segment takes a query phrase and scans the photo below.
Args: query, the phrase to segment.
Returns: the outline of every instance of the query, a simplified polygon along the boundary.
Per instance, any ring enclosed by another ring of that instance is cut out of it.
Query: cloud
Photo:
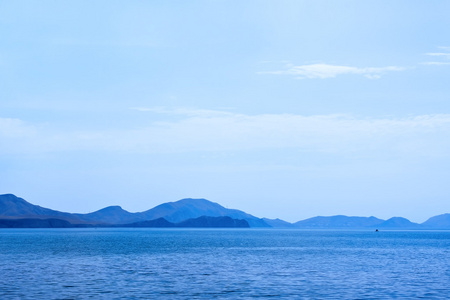
[[[193,116],[210,117],[232,115],[232,113],[225,111],[213,110],[203,109],[181,108],[152,107],[151,108],[145,107],[130,107],[131,110],[136,110],[142,112],[151,112],[161,114],[171,115],[186,116],[195,117]]]
[[[365,67],[363,68],[347,66],[324,64],[309,64],[305,65],[296,66],[288,65],[288,68],[286,70],[263,72],[259,72],[259,74],[288,75],[294,76],[298,79],[313,79],[320,78],[318,79],[334,78],[340,75],[345,75],[349,74],[354,75],[361,75],[369,79],[377,79],[387,72],[402,71],[406,68],[396,66],[378,67]]]
[[[421,63],[423,65],[428,65],[441,66],[450,65],[450,47],[438,47],[439,49],[445,51],[443,52],[435,52],[425,53],[426,56],[436,57],[434,58],[438,59],[442,59],[439,61],[432,61]]]
[[[19,138],[31,136],[36,133],[37,129],[30,125],[19,119],[11,118],[0,118],[0,137],[7,138],[19,139]]]
[[[363,76],[369,79],[378,79],[388,72],[397,72],[406,70],[411,68],[396,66],[374,67],[359,67],[340,65],[335,65],[323,63],[307,64],[297,66],[284,61],[285,67],[283,70],[269,71],[262,71],[257,74],[285,75],[291,75],[298,79],[322,79],[335,78],[341,75],[358,75]],[[430,65],[439,66],[450,65],[450,47],[440,46],[442,47],[438,47],[439,52],[431,52],[425,53],[426,56],[433,57],[438,60],[434,61],[422,62],[421,65]],[[270,61],[265,61],[261,63],[274,63]]]
[[[54,38],[46,41],[51,45],[64,46],[73,47],[71,46],[80,47],[103,47],[134,48],[154,48],[160,46],[158,43],[152,42],[148,42],[145,37],[141,37],[132,39],[124,40],[90,40],[76,39],[64,37],[65,38]]]
[[[429,156],[448,156],[450,152],[450,114],[423,115],[406,118],[357,118],[347,115],[319,115],[307,116],[292,114],[265,114],[251,115],[205,110],[209,113],[204,115],[204,110],[186,110],[189,112],[176,120],[151,123],[144,127],[119,130],[82,130],[62,131],[56,127],[35,125],[32,130],[21,121],[6,122],[3,118],[0,124],[0,137],[3,143],[15,146],[0,148],[0,153],[72,151],[90,151],[131,153],[176,153],[206,151],[212,152],[237,151],[251,151],[265,149],[277,151],[285,149],[296,149],[301,152],[334,153],[341,155],[384,153],[400,156],[410,155]],[[181,109],[173,111],[185,111]]]
[[[450,53],[446,53],[440,52],[442,53],[427,53],[424,55],[433,56],[444,56],[442,57],[450,58]]]
[[[19,119],[13,118],[0,118],[0,153],[6,153],[13,154],[22,152],[33,147],[33,142],[38,141],[37,137],[39,130],[38,126],[34,126],[23,121]]]
[[[450,65],[450,62],[425,62],[420,64],[425,65],[434,65],[438,66],[445,65]]]

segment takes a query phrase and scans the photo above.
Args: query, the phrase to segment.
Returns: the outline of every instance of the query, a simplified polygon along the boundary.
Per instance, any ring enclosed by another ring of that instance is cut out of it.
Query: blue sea
[[[291,299],[450,299],[450,231],[324,231],[260,229],[90,229],[0,229],[0,299],[241,299],[262,298]]]

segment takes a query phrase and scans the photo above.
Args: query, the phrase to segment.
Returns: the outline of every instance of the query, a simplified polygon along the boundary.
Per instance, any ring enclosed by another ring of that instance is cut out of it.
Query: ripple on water
[[[129,229],[79,230],[67,229],[63,230],[4,230],[0,232],[0,299],[117,299],[121,298],[140,299],[156,298],[181,299],[239,298],[368,299],[406,298],[415,299],[450,299],[450,256],[450,232],[384,232],[380,234],[361,232],[278,230],[177,230]]]

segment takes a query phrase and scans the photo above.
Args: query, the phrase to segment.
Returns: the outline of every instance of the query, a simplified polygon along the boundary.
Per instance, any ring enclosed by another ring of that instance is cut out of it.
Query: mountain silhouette
[[[127,224],[121,224],[117,225],[111,224],[73,224],[65,220],[53,218],[46,219],[28,218],[0,219],[0,228],[57,228],[102,227],[112,227],[155,228],[175,228],[173,227],[182,228],[246,228],[250,227],[247,221],[243,220],[233,219],[229,217],[215,217],[203,216],[198,218],[190,219],[177,223],[170,222],[163,218],[159,218],[154,220],[144,221]]]
[[[375,217],[356,217],[340,215],[335,216],[328,216],[330,217],[319,216],[311,218],[294,223],[295,228],[308,228],[312,229],[317,228],[360,228],[375,227],[384,222],[384,220],[379,219]]]
[[[277,219],[262,218],[262,220],[270,226],[276,228],[295,228],[295,225],[286,221],[277,218]]]
[[[74,214],[62,212],[34,205],[12,194],[4,194],[0,196],[0,217],[17,218],[36,218],[40,219],[51,218],[56,218],[67,221],[73,223],[86,223]]]
[[[429,218],[428,220],[421,224],[423,227],[433,229],[450,229],[450,214],[446,213]]]
[[[405,229],[417,229],[421,228],[421,224],[414,223],[405,218],[399,217],[393,217],[389,219],[378,225],[379,228],[390,229],[400,229],[398,228]]]
[[[259,218],[239,210],[226,208],[217,203],[204,199],[196,199],[188,198],[173,202],[164,203],[146,211],[133,213],[129,212],[118,206],[109,206],[94,212],[85,214],[62,212],[32,204],[12,194],[2,194],[0,198],[0,227],[79,227],[104,226],[141,227],[265,227],[311,229],[363,229],[372,228],[395,229],[450,229],[450,214],[444,214],[432,217],[422,224],[418,224],[401,217],[395,217],[385,220],[374,217],[363,217],[339,215],[333,216],[319,216],[291,223],[278,219]]]
[[[233,209],[228,209],[218,204],[205,199],[197,199],[187,198],[174,202],[170,202],[159,205],[151,209],[141,213],[148,220],[162,217],[171,222],[177,223],[189,219],[197,218],[203,216],[219,217],[226,216],[236,219],[242,219],[247,221],[251,227],[271,227],[263,220],[239,210]]]
[[[246,228],[250,227],[246,220],[236,219],[226,216],[217,217],[203,216],[200,217],[186,220],[175,224],[177,228],[178,227],[197,227],[220,228]]]
[[[46,219],[55,218],[67,221],[73,224],[96,224],[94,225],[109,224],[115,225],[124,224],[128,224],[153,220],[163,218],[167,221],[173,223],[179,223],[188,220],[205,216],[212,217],[227,217],[238,220],[244,220],[248,223],[250,227],[271,227],[261,219],[239,210],[232,209],[228,209],[218,204],[205,199],[184,199],[174,202],[164,203],[144,212],[132,213],[125,210],[118,206],[110,206],[88,214],[68,213],[49,209],[34,205],[12,194],[0,195],[0,218],[15,219],[13,218],[42,219]]]
[[[24,219],[0,219],[0,228],[70,228],[75,226],[73,224],[65,220],[52,218],[48,219],[22,218]]]
[[[140,213],[132,213],[127,211],[123,209],[119,206],[110,206],[91,213],[83,214],[73,214],[78,218],[86,222],[100,223],[109,224],[123,224],[141,221],[148,220],[143,216],[140,215]]]

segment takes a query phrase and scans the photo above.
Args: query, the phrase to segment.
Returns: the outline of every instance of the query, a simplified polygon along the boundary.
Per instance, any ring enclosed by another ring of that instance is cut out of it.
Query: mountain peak
[[[215,205],[223,207],[219,204],[203,198],[184,198],[174,202],[168,202],[171,203],[183,204],[200,205]]]
[[[258,218],[239,210],[232,209],[228,209],[217,203],[201,198],[185,198],[174,202],[168,202],[155,207],[142,213],[145,217],[145,219],[154,219],[163,217],[170,222],[177,223],[188,219],[192,219],[204,216],[217,217],[228,216],[234,219],[244,219],[249,223],[251,227],[271,227],[261,219]]]
[[[10,193],[5,193],[7,194],[1,194],[0,197],[9,198],[20,198],[15,195]]]
[[[0,196],[0,216],[12,216],[35,215],[50,215],[56,212],[52,210],[40,207],[41,206],[34,205],[17,196],[13,194],[4,194]]]
[[[381,224],[377,227],[390,228],[416,228],[420,226],[419,224],[411,222],[411,221],[405,218],[401,217],[392,217]]]
[[[22,198],[16,196],[16,195],[7,193],[9,194],[4,194],[0,195],[0,202],[4,203],[5,202],[14,202],[29,203],[26,201]]]
[[[110,212],[119,211],[126,211],[120,206],[116,205],[114,206],[109,206],[99,210],[97,211],[103,211],[107,212],[106,211]]]

